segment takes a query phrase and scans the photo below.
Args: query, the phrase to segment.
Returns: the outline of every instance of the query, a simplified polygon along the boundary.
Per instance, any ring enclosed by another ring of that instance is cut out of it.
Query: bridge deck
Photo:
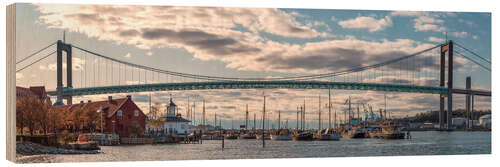
[[[158,91],[181,90],[195,90],[218,89],[299,89],[330,89],[359,90],[369,90],[378,91],[399,92],[422,93],[438,94],[447,93],[448,89],[443,87],[422,86],[410,85],[385,84],[371,83],[341,82],[315,81],[289,81],[228,81],[206,82],[196,82],[174,83],[141,84],[133,85],[110,86],[86,88],[67,88],[63,89],[63,96],[95,95],[100,94],[136,92]],[[56,95],[56,91],[49,91],[48,95]]]

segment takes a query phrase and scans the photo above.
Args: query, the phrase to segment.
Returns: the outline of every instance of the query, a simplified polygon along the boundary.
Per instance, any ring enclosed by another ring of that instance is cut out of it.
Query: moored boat
[[[234,134],[236,133],[231,132],[227,133],[224,137],[224,139],[237,139],[238,137],[238,135]]]
[[[273,140],[291,140],[292,138],[292,136],[289,130],[287,129],[282,129],[277,132],[278,133],[272,134],[270,135],[270,139]]]
[[[242,134],[239,136],[239,139],[256,139],[257,138],[255,133],[249,132],[248,133]]]
[[[366,137],[371,138],[378,138],[378,134],[381,132],[381,128],[378,126],[370,126],[366,128]]]
[[[256,135],[256,139],[258,140],[262,140],[262,134],[258,135]],[[265,141],[266,140],[270,140],[270,136],[266,134],[264,136]]]
[[[387,139],[405,139],[405,133],[401,131],[402,127],[397,125],[383,125],[381,126],[381,130],[380,132],[376,134],[378,138]]]
[[[341,136],[342,135],[335,130],[336,129],[329,128],[327,129],[323,129],[319,131],[318,132],[314,137],[317,140],[340,140]]]
[[[294,132],[296,133],[292,136],[292,140],[297,141],[310,141],[314,139],[313,136],[313,134],[309,132]]]
[[[341,137],[346,138],[365,138],[366,136],[366,135],[362,128],[358,127],[352,127],[341,135],[343,136]]]

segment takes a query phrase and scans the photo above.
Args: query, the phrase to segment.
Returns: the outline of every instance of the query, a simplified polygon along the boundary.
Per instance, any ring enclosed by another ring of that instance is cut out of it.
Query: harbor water
[[[225,140],[225,147],[222,151],[221,144],[222,140],[206,140],[201,144],[168,144],[146,145],[116,146],[105,146],[101,147],[103,153],[91,155],[53,155],[53,162],[75,162],[98,161],[137,161],[160,160],[198,160],[221,159],[247,159],[280,158],[323,157],[347,157],[370,156],[391,156],[414,155],[450,155],[473,154],[491,154],[491,132],[464,132],[458,131],[452,132],[424,131],[422,132],[411,132],[412,139],[391,140],[375,139],[342,139],[339,141],[272,141],[266,140],[266,147],[262,149],[262,141],[253,139],[239,140]]]

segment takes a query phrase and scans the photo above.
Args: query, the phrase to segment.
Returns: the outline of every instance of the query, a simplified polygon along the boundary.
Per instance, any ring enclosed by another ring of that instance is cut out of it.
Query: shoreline
[[[24,142],[22,143],[16,143],[16,163],[49,163],[53,160],[55,155],[71,155],[82,154],[99,154],[103,152],[96,150],[77,150],[47,146],[35,143],[29,142]]]

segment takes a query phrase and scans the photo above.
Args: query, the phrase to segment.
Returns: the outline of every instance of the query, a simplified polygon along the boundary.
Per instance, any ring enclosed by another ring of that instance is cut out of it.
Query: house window
[[[136,109],[134,112],[134,116],[137,117],[139,116],[139,110]]]
[[[117,113],[118,116],[122,116],[123,115],[122,110],[118,110]]]

